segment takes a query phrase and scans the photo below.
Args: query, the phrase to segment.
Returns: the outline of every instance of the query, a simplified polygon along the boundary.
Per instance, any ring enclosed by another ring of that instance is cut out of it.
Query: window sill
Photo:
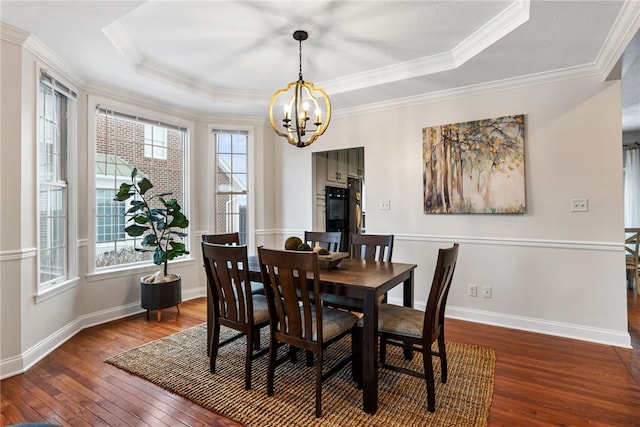
[[[55,285],[45,288],[47,289],[39,290],[34,297],[34,301],[36,305],[63,293],[67,291],[76,287],[80,278],[76,277]]]
[[[149,263],[135,265],[131,266],[105,269],[86,275],[86,280],[88,283],[97,282],[114,278],[127,277],[134,275],[141,275],[151,273],[161,268],[161,266],[159,266],[149,262]],[[195,263],[195,258],[187,258],[189,259],[169,261],[169,270],[174,266],[188,266]]]

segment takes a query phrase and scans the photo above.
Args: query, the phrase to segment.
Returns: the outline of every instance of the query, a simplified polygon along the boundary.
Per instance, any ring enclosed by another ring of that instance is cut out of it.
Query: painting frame
[[[525,179],[525,114],[518,114],[465,122],[426,127],[422,128],[423,166],[423,206],[425,214],[526,214]]]

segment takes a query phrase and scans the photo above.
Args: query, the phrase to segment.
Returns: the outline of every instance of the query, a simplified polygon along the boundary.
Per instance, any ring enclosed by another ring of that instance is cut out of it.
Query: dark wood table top
[[[320,281],[323,286],[323,292],[362,298],[365,291],[376,291],[376,293],[384,293],[399,283],[401,277],[407,277],[417,266],[413,264],[390,262],[383,262],[345,258],[338,266],[330,269],[319,269]],[[251,280],[261,281],[258,256],[249,256],[249,268]]]

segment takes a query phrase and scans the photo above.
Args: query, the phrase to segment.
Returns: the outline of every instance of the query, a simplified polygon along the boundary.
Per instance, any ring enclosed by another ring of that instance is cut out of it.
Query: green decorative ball
[[[287,238],[285,242],[285,249],[288,250],[297,250],[298,246],[303,243],[301,239],[297,237],[293,236],[288,238]]]
[[[301,244],[297,246],[296,250],[299,251],[312,251],[312,249],[309,245],[305,243],[301,243]]]

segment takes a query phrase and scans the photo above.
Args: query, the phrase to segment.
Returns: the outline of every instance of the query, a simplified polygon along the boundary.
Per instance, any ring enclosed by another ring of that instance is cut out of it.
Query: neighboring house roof
[[[117,155],[101,153],[96,153],[96,175],[131,177],[134,167]],[[138,169],[138,177],[143,178],[148,176]]]

